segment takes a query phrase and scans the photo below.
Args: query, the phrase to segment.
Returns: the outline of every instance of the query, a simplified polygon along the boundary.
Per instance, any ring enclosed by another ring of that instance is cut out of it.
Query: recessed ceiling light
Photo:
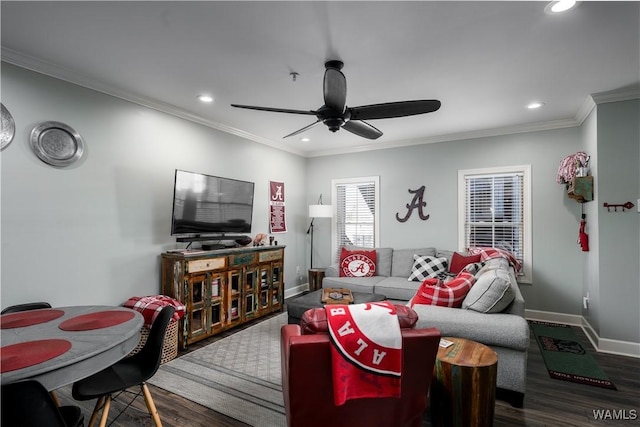
[[[545,104],[542,102],[535,101],[530,103],[527,106],[528,109],[536,109],[540,108]]]
[[[300,139],[302,142],[309,142],[310,140],[310,138],[306,137],[304,137]]]
[[[547,4],[544,11],[548,14],[556,14],[564,12],[569,10],[575,7],[579,3],[575,0],[556,0],[558,1],[553,1]]]
[[[198,95],[197,99],[202,102],[206,103],[210,103],[214,101],[214,98],[210,95],[204,94],[200,94],[202,95]]]

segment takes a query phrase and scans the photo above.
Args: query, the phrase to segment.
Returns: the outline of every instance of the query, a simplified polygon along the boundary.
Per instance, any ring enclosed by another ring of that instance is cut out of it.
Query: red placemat
[[[59,329],[67,331],[82,331],[100,329],[117,325],[125,322],[131,319],[135,316],[135,312],[131,311],[111,310],[109,311],[103,311],[82,315],[66,320],[59,325]]]
[[[61,339],[48,339],[44,340],[31,341],[5,346],[0,348],[0,372],[4,373],[32,366],[54,358],[68,351],[72,346],[71,342]]]
[[[7,329],[30,326],[50,321],[58,318],[64,315],[64,311],[55,309],[41,309],[37,310],[32,310],[6,314],[0,316],[0,329]]]

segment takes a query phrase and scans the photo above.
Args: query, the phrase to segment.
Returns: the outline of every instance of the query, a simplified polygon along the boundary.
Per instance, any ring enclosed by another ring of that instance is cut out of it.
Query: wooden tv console
[[[246,322],[283,309],[283,278],[284,246],[260,246],[252,247],[231,248],[207,251],[170,251],[162,254],[161,292],[186,304],[186,314],[180,323],[178,341],[181,349],[192,343],[206,338]]]

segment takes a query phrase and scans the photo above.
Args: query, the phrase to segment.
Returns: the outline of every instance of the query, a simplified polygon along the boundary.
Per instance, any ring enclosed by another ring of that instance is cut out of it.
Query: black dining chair
[[[120,360],[113,365],[73,384],[72,391],[72,397],[80,402],[98,398],[93,412],[89,421],[88,427],[92,427],[101,408],[102,414],[99,426],[104,427],[107,421],[113,393],[121,393],[134,386],[140,386],[140,391],[135,395],[134,400],[143,392],[147,408],[156,426],[162,426],[161,422],[146,382],[150,378],[156,373],[160,365],[165,334],[168,325],[171,320],[175,310],[171,305],[162,308],[151,326],[148,338],[142,349],[133,356]]]
[[[7,307],[0,312],[0,314],[6,314],[38,309],[51,308],[50,304],[46,302],[30,302],[32,303],[27,303],[15,305]]]
[[[80,408],[76,406],[58,406],[44,386],[36,380],[25,380],[1,386],[2,397],[1,423],[2,427],[84,427],[84,418]]]

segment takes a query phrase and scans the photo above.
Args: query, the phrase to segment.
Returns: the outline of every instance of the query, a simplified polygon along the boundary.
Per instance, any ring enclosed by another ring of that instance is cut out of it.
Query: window
[[[332,226],[332,251],[334,263],[338,261],[340,248],[345,245],[354,245],[373,248],[379,245],[379,177],[368,177],[332,180],[332,200],[335,207],[335,214]]]
[[[461,170],[458,175],[459,217],[458,233],[460,249],[478,246],[494,247],[509,250],[524,266],[518,277],[518,281],[531,283],[531,234],[530,165],[510,167],[467,170]]]

